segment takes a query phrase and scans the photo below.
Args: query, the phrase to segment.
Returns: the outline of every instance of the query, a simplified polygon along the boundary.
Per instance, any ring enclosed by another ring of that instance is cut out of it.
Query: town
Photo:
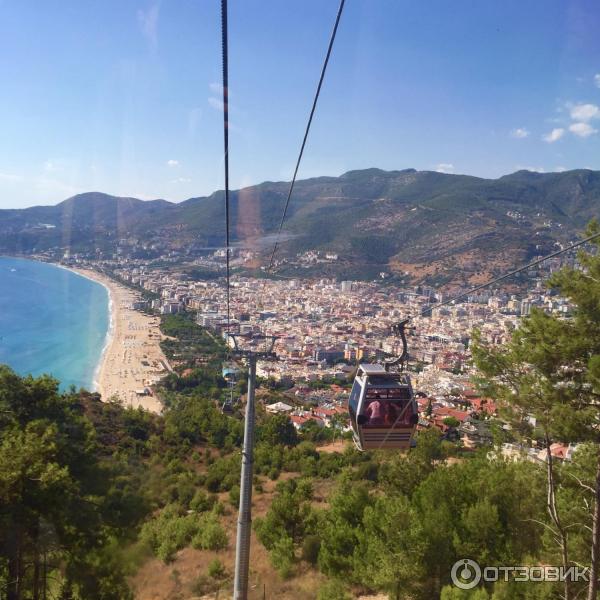
[[[343,417],[352,377],[359,363],[376,361],[402,353],[401,340],[390,333],[392,325],[405,318],[411,318],[408,336],[411,375],[417,395],[420,414],[419,428],[437,427],[449,440],[458,441],[467,449],[492,443],[491,421],[499,422],[496,403],[478,394],[472,382],[469,347],[473,331],[478,330],[483,340],[497,345],[506,342],[523,317],[535,306],[549,313],[567,314],[571,308],[568,302],[547,289],[543,282],[555,270],[574,261],[572,257],[549,260],[538,270],[527,273],[527,287],[513,293],[497,289],[489,289],[439,307],[455,295],[426,286],[398,286],[384,281],[338,281],[332,278],[257,278],[235,273],[231,281],[229,329],[227,325],[226,296],[223,275],[224,251],[220,249],[211,254],[186,263],[176,259],[153,261],[120,257],[109,260],[96,260],[75,255],[62,259],[68,265],[95,269],[140,292],[131,308],[163,315],[192,312],[199,326],[232,342],[226,332],[236,333],[236,339],[251,344],[258,333],[274,336],[277,360],[259,361],[257,374],[283,390],[287,400],[267,405],[267,411],[288,413],[297,430],[311,425],[346,428]],[[525,448],[507,442],[502,446],[504,454],[543,460],[547,449]],[[558,459],[568,458],[574,447],[558,444],[550,449]],[[308,258],[304,255],[298,257],[299,262],[320,260],[317,254]],[[323,256],[323,262],[337,260],[336,255]],[[244,253],[241,262],[253,257]],[[198,269],[204,278],[194,277]]]

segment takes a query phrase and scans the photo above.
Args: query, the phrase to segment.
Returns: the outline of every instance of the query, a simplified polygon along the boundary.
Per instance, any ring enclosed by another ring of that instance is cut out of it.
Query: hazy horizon
[[[178,204],[192,199],[201,198],[207,198],[216,193],[223,192],[223,188],[219,188],[205,195],[193,196],[179,200],[175,200],[162,197],[148,197],[130,196],[115,194],[98,189],[82,191],[62,199],[53,203],[40,203],[15,207],[4,207],[0,206],[0,210],[18,210],[39,207],[43,207],[56,206],[74,197],[89,194],[101,194],[118,198],[130,198],[143,201],[165,201],[172,204]],[[586,170],[596,172],[600,171],[600,169],[591,169],[584,167],[576,167],[572,169],[553,171],[540,171],[528,169],[521,169],[502,174],[496,177],[483,177],[467,173],[445,173],[428,169],[414,169],[418,172],[434,172],[449,175],[463,176],[494,180],[510,175],[520,171],[526,171],[543,175],[565,173],[572,171]],[[233,188],[231,191],[233,192],[267,183],[288,183],[290,180],[280,179],[276,180],[268,179],[263,181],[252,183],[242,188]],[[379,167],[366,167],[362,168],[352,169],[350,171],[364,171],[374,169],[378,169],[386,172],[403,171],[413,169],[412,167],[408,167],[401,169],[379,169]],[[335,178],[340,177],[349,172],[345,171],[337,175],[325,174],[299,178],[299,181],[316,178],[325,177],[331,177]]]

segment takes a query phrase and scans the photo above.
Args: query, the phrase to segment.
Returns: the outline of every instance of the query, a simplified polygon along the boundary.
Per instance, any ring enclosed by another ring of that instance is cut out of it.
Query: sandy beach
[[[159,328],[160,321],[158,317],[149,316],[131,308],[133,302],[140,298],[138,293],[93,270],[78,268],[70,269],[105,286],[109,290],[111,309],[111,326],[108,342],[103,354],[96,376],[96,389],[101,395],[103,400],[117,398],[124,406],[141,407],[158,414],[161,410],[161,405],[158,399],[151,395],[147,395],[148,388],[166,374],[170,366],[159,345],[162,335]]]

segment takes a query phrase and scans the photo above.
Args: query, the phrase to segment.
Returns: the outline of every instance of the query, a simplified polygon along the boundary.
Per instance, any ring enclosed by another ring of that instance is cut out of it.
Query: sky
[[[342,174],[348,170],[375,167],[386,169],[412,168],[495,178],[519,169],[550,171],[600,167],[600,6],[596,0],[427,0],[347,0],[299,177]],[[0,0],[0,209],[54,203],[80,192],[93,191],[143,198],[163,198],[176,201],[209,194],[223,187],[220,9],[219,0],[18,0]],[[339,0],[229,0],[230,70],[230,163],[232,188],[291,177]]]

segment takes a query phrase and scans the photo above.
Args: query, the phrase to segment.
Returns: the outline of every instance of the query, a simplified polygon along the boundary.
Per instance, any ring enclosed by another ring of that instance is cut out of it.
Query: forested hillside
[[[93,395],[82,393],[57,394],[55,382],[48,379],[20,379],[4,367],[1,372],[2,416],[0,466],[1,534],[0,590],[10,599],[42,598],[45,588],[52,598],[107,599],[146,597],[150,586],[162,591],[162,598],[188,598],[231,586],[242,429],[238,419],[223,416],[201,390],[169,394],[170,408],[163,418],[101,402]],[[543,551],[542,531],[530,519],[544,519],[543,476],[532,464],[506,464],[477,456],[448,466],[443,458],[454,449],[445,446],[434,431],[420,436],[418,449],[407,457],[359,454],[349,446],[342,454],[320,452],[313,442],[299,438],[286,417],[263,417],[256,454],[255,509],[252,585],[272,598],[336,598],[354,591],[402,589],[402,597],[432,598],[448,580],[451,563],[465,553],[487,560],[508,559],[519,561]]]
[[[297,274],[285,260],[307,250],[338,253],[340,258],[334,264],[318,265],[309,272],[338,274],[347,278],[359,278],[362,272],[370,276],[382,270],[397,273],[413,273],[432,282],[458,282],[507,268],[537,254],[548,253],[556,243],[571,240],[585,223],[600,213],[600,172],[587,170],[542,174],[523,170],[494,180],[410,169],[399,171],[368,169],[348,172],[339,177],[321,177],[298,181],[291,201],[276,272]],[[185,257],[225,243],[223,192],[216,192],[209,197],[195,198],[176,204],[162,200],[146,201],[92,192],[75,196],[53,207],[37,207],[20,210],[0,210],[0,252],[25,254],[50,250],[91,253],[111,257],[122,239],[139,241],[139,252],[152,250],[157,256],[174,250]],[[262,255],[270,249],[269,237],[278,227],[289,184],[285,182],[267,182],[231,193],[231,233],[234,244]]]
[[[577,306],[567,319],[534,310],[505,346],[487,346],[477,339],[472,353],[480,374],[478,386],[502,406],[500,418],[488,417],[494,444],[473,452],[443,439],[437,428],[422,429],[411,452],[357,452],[351,444],[331,446],[334,429],[310,428],[299,434],[286,415],[269,416],[261,405],[282,398],[280,390],[266,380],[260,388],[254,486],[251,597],[336,600],[380,591],[392,598],[423,600],[511,600],[596,598],[600,558],[600,486],[597,394],[600,380],[600,256],[581,253],[582,270],[564,269],[549,283]],[[6,367],[0,367],[0,595],[10,600],[56,598],[72,600],[142,598],[184,599],[231,592],[242,433],[241,406],[229,417],[218,409],[228,391],[219,373],[224,347],[185,314],[165,317],[161,326],[169,336],[164,347],[176,368],[156,389],[165,407],[162,416],[125,408],[83,391],[58,392],[58,383],[49,377],[21,378]],[[590,568],[587,579],[543,582],[501,581],[466,591],[451,585],[452,566],[466,557],[483,566],[526,565]],[[571,459],[506,460],[501,451],[504,442],[549,449],[555,441],[577,443]],[[246,388],[242,377],[233,393],[242,399]]]

